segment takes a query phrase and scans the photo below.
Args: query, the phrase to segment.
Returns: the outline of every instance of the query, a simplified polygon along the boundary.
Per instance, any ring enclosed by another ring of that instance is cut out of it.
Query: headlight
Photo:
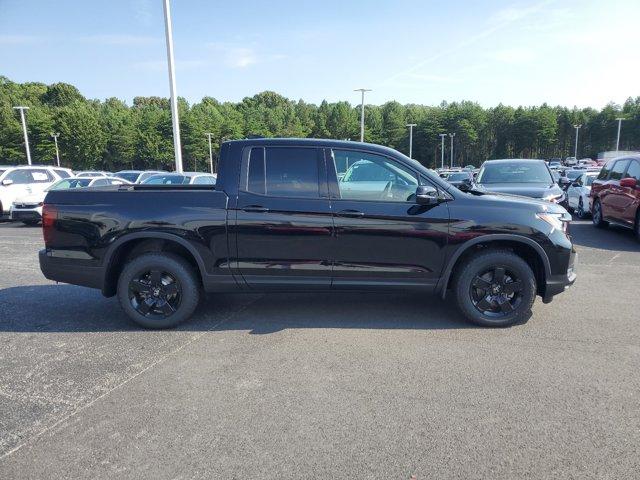
[[[554,203],[560,203],[565,200],[565,196],[564,192],[559,194],[550,194],[544,197],[543,196],[543,200],[548,201]]]
[[[569,223],[571,218],[569,214],[559,213],[548,213],[537,213],[536,216],[547,223],[552,227],[551,234],[556,229],[560,230],[566,233],[568,228]]]

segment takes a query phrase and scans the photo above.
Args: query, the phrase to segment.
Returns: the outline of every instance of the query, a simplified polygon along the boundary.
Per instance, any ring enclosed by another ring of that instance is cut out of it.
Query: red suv
[[[611,160],[603,167],[599,175],[592,185],[590,195],[591,211],[594,225],[601,228],[605,227],[611,222],[634,230],[637,237],[640,241],[640,156],[621,157]]]

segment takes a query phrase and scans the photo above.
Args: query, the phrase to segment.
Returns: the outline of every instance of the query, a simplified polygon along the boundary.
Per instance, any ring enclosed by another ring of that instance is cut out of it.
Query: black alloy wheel
[[[497,318],[505,317],[518,308],[522,300],[522,283],[515,273],[500,266],[496,266],[484,271],[475,276],[471,284],[470,292],[473,303],[476,309],[484,315]]]
[[[157,318],[165,318],[173,314],[179,309],[182,297],[180,284],[170,273],[157,269],[141,272],[129,281],[129,300],[132,306],[137,312],[146,317]]]

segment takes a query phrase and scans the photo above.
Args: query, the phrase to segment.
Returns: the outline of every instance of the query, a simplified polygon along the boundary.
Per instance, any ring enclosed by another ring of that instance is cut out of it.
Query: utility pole
[[[616,151],[619,151],[619,147],[621,131],[621,122],[625,120],[624,118],[617,118],[618,124],[617,136],[616,145]]]
[[[371,89],[359,88],[361,89],[356,89],[353,91],[360,91],[361,93],[361,109],[360,130],[360,141],[364,143],[364,117],[365,113],[364,109],[365,105],[364,101],[365,93],[371,91]]]
[[[412,124],[408,124],[405,126],[409,127],[409,158],[412,158],[412,153],[413,133],[413,127],[417,126],[417,124],[413,123]]]
[[[51,133],[51,136],[54,140],[55,144],[56,156],[57,162],[57,166],[60,167],[60,161],[58,144],[57,139],[60,134],[58,133]]]
[[[12,108],[20,111],[21,120],[23,131],[25,146],[28,165],[32,165],[28,137],[25,115],[24,111],[29,109],[29,107],[23,106],[17,106]]]
[[[441,169],[444,169],[444,142],[447,135],[446,133],[439,134],[440,138],[441,136]]]
[[[576,128],[575,143],[574,156],[577,160],[578,141],[579,133],[579,129],[583,126],[580,124],[578,125],[574,125],[575,130]]]
[[[210,160],[210,166],[211,174],[215,173],[214,172],[213,160],[212,149],[212,142],[211,137],[214,133],[206,133],[206,134],[208,138],[209,154]]]
[[[456,134],[454,133],[449,133],[449,135],[451,139],[451,149],[450,147],[451,153],[451,163],[450,167],[453,168],[454,160],[454,138]]]
[[[170,0],[163,0],[164,9],[165,29],[169,76],[171,109],[175,158],[175,166],[176,172],[181,173],[183,172],[179,123],[177,97],[176,89],[175,72],[172,32],[172,27],[170,5]]]

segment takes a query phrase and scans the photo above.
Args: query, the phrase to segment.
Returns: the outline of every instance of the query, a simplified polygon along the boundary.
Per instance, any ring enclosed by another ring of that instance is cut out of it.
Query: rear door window
[[[638,181],[640,181],[640,162],[634,160],[629,164],[625,178],[633,178],[637,180]]]
[[[613,166],[609,178],[611,180],[618,180],[622,179],[623,175],[626,170],[630,160],[617,160]]]
[[[252,193],[277,197],[320,198],[321,151],[315,148],[291,147],[271,147],[263,148],[252,148],[248,161],[246,190]]]

